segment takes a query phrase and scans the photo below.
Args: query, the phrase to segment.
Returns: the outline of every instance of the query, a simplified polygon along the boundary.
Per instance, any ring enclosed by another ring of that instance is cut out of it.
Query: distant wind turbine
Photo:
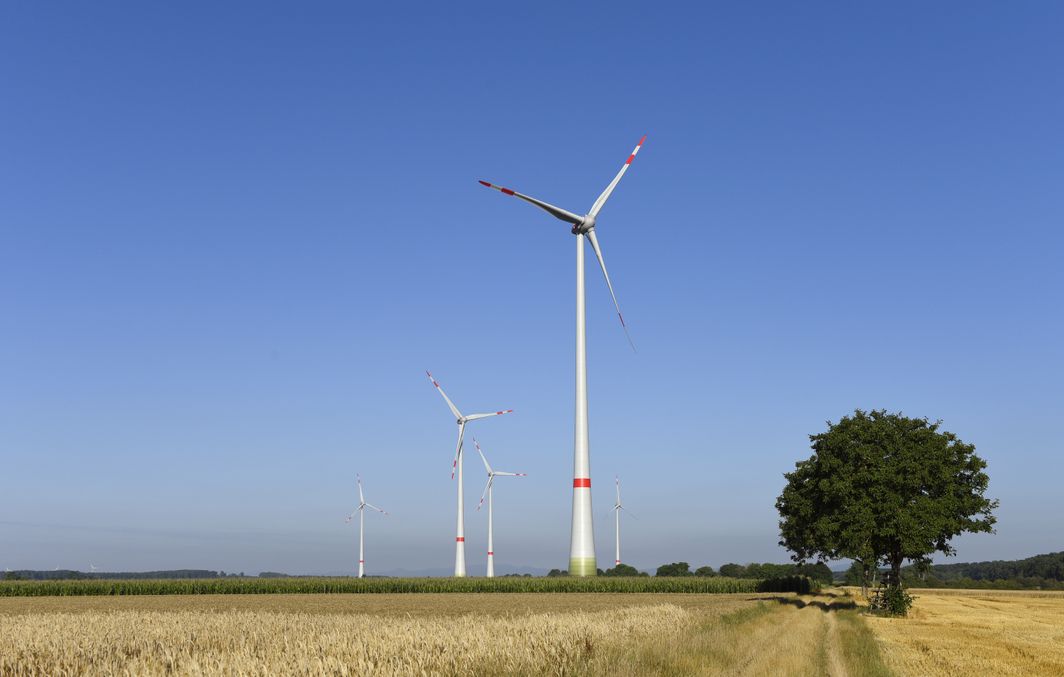
[[[457,472],[458,486],[457,521],[455,573],[455,577],[464,577],[466,573],[465,552],[464,518],[463,457],[462,452],[465,426],[469,422],[480,419],[511,413],[512,409],[480,414],[463,415],[445,393],[429,371],[425,371],[429,379],[445,401],[450,410],[455,417],[458,428],[458,436],[455,456],[452,468],[452,480]]]
[[[478,442],[474,436],[473,440],[476,448],[482,459],[488,474],[488,480],[477,508],[478,511],[482,507],[486,495],[488,502],[488,542],[487,577],[494,577],[493,519],[493,487],[494,479],[498,476],[526,477],[526,473],[517,473],[498,471],[494,471],[488,462]]]
[[[507,188],[481,180],[481,184],[539,207],[556,218],[572,225],[571,233],[576,236],[576,361],[573,495],[569,574],[576,576],[595,576],[597,571],[594,543],[591,492],[587,393],[584,240],[589,240],[601,268],[623,329],[631,345],[635,349],[628,332],[607,271],[595,231],[597,216],[634,159],[647,137],[643,136],[615,177],[595,201],[588,213],[582,216]]]
[[[623,506],[621,501],[619,477],[615,477],[616,487],[616,502],[613,508],[615,515],[616,536],[615,537],[615,566],[621,565],[620,542],[620,512],[623,510],[635,519],[635,516]]]
[[[360,502],[357,508],[350,514],[346,517],[346,522],[350,523],[355,513],[359,514],[359,527],[360,531],[359,544],[359,570],[358,577],[361,578],[365,576],[364,541],[364,511],[366,507],[388,516],[388,513],[382,509],[366,502],[364,498],[360,475],[356,475]]]

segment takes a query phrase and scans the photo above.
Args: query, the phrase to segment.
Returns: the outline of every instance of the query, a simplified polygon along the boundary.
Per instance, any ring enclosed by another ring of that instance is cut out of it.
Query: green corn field
[[[285,578],[150,579],[143,580],[99,580],[0,581],[0,596],[87,596],[129,595],[231,594],[402,593],[745,593],[758,591],[761,580],[717,577],[642,577],[624,578],[602,577],[581,578],[569,577],[545,578],[508,577],[496,578],[398,578],[292,577]]]

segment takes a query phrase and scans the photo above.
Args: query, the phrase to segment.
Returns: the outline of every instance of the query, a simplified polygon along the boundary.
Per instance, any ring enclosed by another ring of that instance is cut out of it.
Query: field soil
[[[886,675],[870,632],[844,593],[830,592],[822,595],[798,597],[790,594],[538,594],[258,595],[12,598],[0,599],[0,675],[84,674],[321,674],[560,675]]]
[[[918,589],[911,591],[916,598],[912,613],[908,619],[866,618],[879,644],[883,660],[898,674],[904,676],[965,675],[1064,675],[1064,592],[957,590]]]

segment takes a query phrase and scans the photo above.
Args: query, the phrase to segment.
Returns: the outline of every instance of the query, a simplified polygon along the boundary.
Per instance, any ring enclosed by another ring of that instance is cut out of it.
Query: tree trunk
[[[891,571],[891,580],[888,584],[888,587],[901,587],[900,570],[904,559],[900,552],[895,552],[890,555]]]

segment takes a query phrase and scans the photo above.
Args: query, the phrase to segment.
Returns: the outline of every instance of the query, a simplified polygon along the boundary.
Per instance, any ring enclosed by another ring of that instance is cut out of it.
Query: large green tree
[[[786,473],[787,485],[775,503],[780,515],[781,545],[791,550],[796,561],[852,558],[867,571],[883,563],[891,568],[891,583],[897,586],[903,561],[925,564],[936,551],[952,556],[951,539],[964,532],[992,532],[995,519],[992,513],[999,503],[984,496],[989,482],[985,461],[975,454],[975,448],[926,418],[910,418],[883,410],[857,411],[810,438],[813,456],[797,463],[794,472]]]

